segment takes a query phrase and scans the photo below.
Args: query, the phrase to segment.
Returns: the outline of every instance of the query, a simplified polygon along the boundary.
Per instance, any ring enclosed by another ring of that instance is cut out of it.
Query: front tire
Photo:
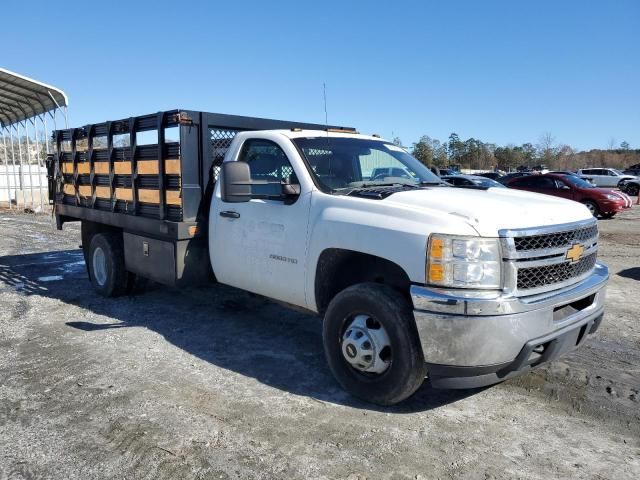
[[[101,295],[107,297],[112,297],[120,295],[125,292],[130,281],[128,273],[125,267],[122,237],[118,233],[112,232],[102,232],[92,236],[87,256],[86,256],[90,279],[95,290]]]
[[[588,200],[581,202],[587,207],[594,217],[598,217],[599,211],[597,204],[595,202]]]
[[[330,368],[337,381],[348,393],[362,400],[384,406],[396,404],[411,396],[423,383],[426,373],[426,367],[412,310],[402,295],[385,285],[369,283],[353,285],[339,293],[330,303],[323,322],[323,337],[325,354]]]

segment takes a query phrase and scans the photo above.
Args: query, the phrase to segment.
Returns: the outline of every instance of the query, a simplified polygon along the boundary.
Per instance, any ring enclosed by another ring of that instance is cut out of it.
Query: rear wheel
[[[91,282],[95,290],[100,294],[107,297],[117,296],[126,292],[129,282],[131,281],[128,273],[125,268],[123,247],[121,235],[114,232],[102,232],[92,236],[86,258]]]
[[[594,217],[598,217],[599,210],[597,205],[594,201],[586,200],[582,202],[589,210]]]
[[[393,405],[411,396],[423,383],[426,373],[426,367],[412,311],[404,298],[390,287],[378,284],[359,284],[343,290],[331,302],[325,316],[323,326],[323,337],[325,353],[330,369],[341,386],[352,395],[363,400],[380,405]]]

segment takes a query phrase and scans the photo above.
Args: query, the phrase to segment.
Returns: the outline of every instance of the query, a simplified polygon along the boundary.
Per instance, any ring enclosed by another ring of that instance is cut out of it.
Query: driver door
[[[243,203],[224,203],[217,188],[211,218],[213,259],[212,263],[216,277],[220,282],[262,295],[297,305],[305,305],[304,274],[307,226],[311,192],[302,192],[295,198],[282,196],[282,182],[298,184],[298,177],[282,146],[274,141],[260,138],[247,138],[241,148],[237,160],[248,163],[251,173],[251,179],[261,183],[251,185],[251,200]]]

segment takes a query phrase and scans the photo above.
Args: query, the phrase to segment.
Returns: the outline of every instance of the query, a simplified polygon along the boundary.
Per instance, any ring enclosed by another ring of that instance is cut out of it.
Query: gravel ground
[[[144,294],[112,300],[96,296],[87,280],[79,243],[79,227],[70,224],[57,233],[49,216],[0,213],[0,479],[179,478],[399,478],[539,478],[638,479],[640,473],[640,206],[613,219],[601,221],[601,260],[612,269],[604,324],[583,348],[529,374],[487,389],[468,391],[435,391],[425,384],[411,400],[392,408],[379,408],[356,401],[341,391],[324,363],[319,320],[237,290],[221,286],[181,290],[153,287]]]

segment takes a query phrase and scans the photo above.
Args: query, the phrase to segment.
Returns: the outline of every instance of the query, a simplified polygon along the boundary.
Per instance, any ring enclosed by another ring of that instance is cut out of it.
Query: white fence
[[[12,165],[0,164],[0,204],[12,208],[16,207],[19,208],[44,209],[49,207],[47,175],[46,168],[34,164]]]

